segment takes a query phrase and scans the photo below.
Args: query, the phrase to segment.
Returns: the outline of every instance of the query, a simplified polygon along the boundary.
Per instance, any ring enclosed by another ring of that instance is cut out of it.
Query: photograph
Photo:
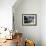
[[[22,25],[29,26],[33,26],[37,25],[37,14],[22,14]]]

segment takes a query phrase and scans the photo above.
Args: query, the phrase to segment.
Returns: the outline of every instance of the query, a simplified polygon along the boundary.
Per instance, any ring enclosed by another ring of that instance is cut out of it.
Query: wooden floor
[[[6,42],[2,43],[0,46],[16,46],[15,41],[15,39],[11,40],[6,40]]]

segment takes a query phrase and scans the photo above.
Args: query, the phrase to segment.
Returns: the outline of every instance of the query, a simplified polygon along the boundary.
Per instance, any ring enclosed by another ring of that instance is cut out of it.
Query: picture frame
[[[22,26],[36,26],[37,24],[37,14],[22,14]]]

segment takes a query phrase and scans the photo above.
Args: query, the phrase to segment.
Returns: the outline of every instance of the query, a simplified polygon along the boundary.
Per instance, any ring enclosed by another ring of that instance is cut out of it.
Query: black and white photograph
[[[29,26],[27,25],[31,26],[35,26],[37,23],[37,14],[22,14],[22,25]]]

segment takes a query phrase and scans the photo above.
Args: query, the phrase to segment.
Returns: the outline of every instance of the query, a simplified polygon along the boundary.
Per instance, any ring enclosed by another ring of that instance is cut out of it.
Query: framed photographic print
[[[25,26],[36,26],[37,24],[37,14],[22,14],[22,25]]]

